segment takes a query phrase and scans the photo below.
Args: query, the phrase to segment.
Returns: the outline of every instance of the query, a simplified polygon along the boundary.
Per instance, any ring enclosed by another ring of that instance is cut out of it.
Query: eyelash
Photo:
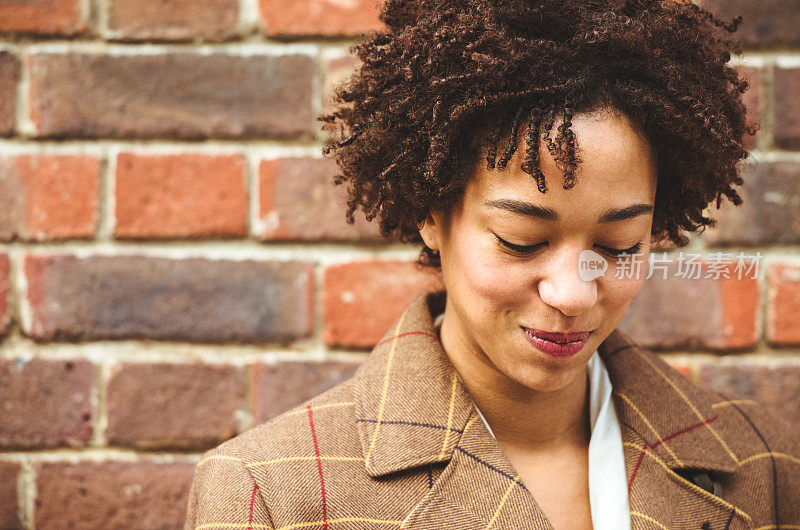
[[[519,254],[526,255],[532,253],[547,243],[541,243],[533,245],[525,246],[516,245],[504,240],[496,235],[495,236],[499,243],[511,250]],[[619,257],[625,254],[634,254],[640,251],[643,243],[639,242],[629,248],[625,249],[614,249],[606,247],[601,247],[605,251],[615,257]]]

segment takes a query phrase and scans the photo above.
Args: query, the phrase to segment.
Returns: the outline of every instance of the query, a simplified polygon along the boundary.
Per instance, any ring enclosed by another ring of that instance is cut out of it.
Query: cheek
[[[471,244],[461,246],[458,255],[458,271],[452,271],[460,277],[455,279],[474,296],[485,300],[488,305],[507,305],[512,302],[519,301],[522,287],[519,280],[515,275],[514,268],[507,263],[492,246],[492,242],[476,238]]]
[[[643,284],[643,279],[617,279],[613,278],[606,283],[604,300],[606,306],[610,309],[617,309],[624,310],[635,296]]]

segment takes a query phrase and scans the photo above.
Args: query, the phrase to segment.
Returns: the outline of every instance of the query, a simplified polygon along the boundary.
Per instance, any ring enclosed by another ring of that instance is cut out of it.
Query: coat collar
[[[537,528],[551,528],[549,522],[519,479],[515,469],[477,415],[473,400],[443,349],[434,328],[433,318],[445,309],[446,291],[419,294],[382,338],[356,372],[354,397],[357,427],[367,474],[376,477],[417,466],[440,462],[450,462],[437,483],[438,492],[423,500],[414,513],[416,518],[439,517],[438,524],[452,516],[452,521],[474,520],[483,524],[493,519],[501,527],[514,528],[512,523],[500,524],[496,514],[487,513],[486,491],[463,499],[464,491],[475,491],[483,475],[484,487],[497,489],[497,499],[513,503],[512,518],[528,528],[531,521],[541,521]],[[728,528],[750,528],[748,515],[669,471],[690,467],[717,473],[730,473],[738,469],[737,459],[714,426],[716,414],[707,392],[691,383],[655,354],[642,350],[617,328],[598,348],[614,389],[612,396],[622,431],[633,528],[639,513],[646,523],[648,506],[654,506],[662,494],[703,508],[702,522],[719,519]],[[670,510],[660,515],[660,524],[686,523],[686,516]],[[414,528],[411,518],[402,528]],[[510,483],[519,486],[505,490]],[[463,489],[456,486],[460,477]]]

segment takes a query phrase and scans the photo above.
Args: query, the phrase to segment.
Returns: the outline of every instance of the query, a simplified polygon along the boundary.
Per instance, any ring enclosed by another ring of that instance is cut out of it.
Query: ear
[[[419,232],[426,246],[431,249],[436,250],[440,250],[442,224],[440,216],[435,213],[429,211],[422,225],[419,229]]]

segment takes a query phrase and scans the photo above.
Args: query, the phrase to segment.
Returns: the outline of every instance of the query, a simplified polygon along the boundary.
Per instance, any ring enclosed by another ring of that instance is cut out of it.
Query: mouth
[[[521,326],[529,342],[545,353],[554,357],[569,357],[580,351],[588,339],[592,331],[561,333],[528,328]]]

